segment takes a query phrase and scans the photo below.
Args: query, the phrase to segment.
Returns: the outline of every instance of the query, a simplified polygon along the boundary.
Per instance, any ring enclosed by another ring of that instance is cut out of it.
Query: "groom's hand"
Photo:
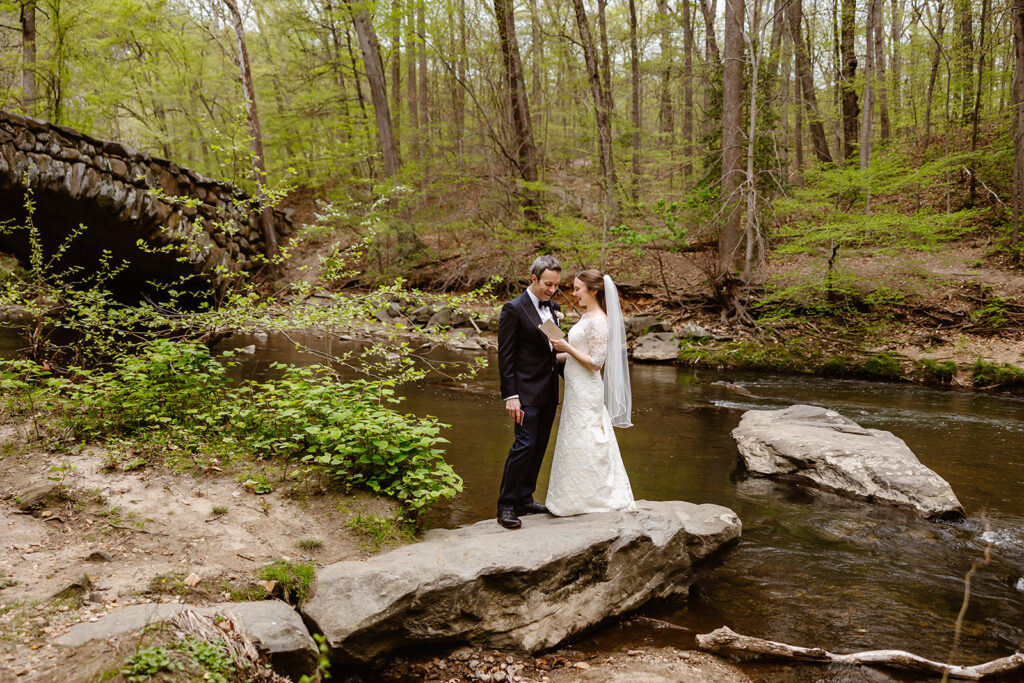
[[[525,413],[522,411],[520,399],[517,397],[515,398],[506,399],[506,411],[510,417],[518,424],[521,424]]]

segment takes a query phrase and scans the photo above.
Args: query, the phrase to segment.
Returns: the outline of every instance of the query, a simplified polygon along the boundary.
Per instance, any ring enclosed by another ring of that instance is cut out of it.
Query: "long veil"
[[[605,300],[609,325],[607,355],[604,367],[604,402],[615,427],[631,427],[631,389],[628,365],[625,326],[616,286],[609,275],[604,275]]]

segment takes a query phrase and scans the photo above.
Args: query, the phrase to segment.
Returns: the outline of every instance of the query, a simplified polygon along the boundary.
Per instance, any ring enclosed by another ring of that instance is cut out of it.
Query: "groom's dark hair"
[[[539,280],[544,271],[549,270],[555,271],[560,273],[562,269],[558,259],[552,255],[542,255],[537,257],[531,266],[530,270],[530,274],[534,276]]]

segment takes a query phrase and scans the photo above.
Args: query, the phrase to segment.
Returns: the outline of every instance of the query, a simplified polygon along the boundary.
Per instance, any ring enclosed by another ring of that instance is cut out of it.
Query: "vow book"
[[[538,326],[541,331],[551,340],[563,339],[566,335],[556,324],[549,320],[547,320]]]

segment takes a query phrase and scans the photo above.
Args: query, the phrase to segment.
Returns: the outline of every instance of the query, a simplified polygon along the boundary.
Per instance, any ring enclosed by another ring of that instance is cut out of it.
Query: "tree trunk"
[[[632,77],[632,123],[633,127],[632,142],[632,198],[634,203],[638,202],[638,196],[640,172],[641,141],[640,78],[639,55],[637,32],[637,22],[635,0],[628,0],[630,31],[631,67]]]
[[[891,76],[889,93],[890,110],[892,114],[894,131],[895,135],[899,136],[902,109],[902,58],[904,26],[903,22],[904,0],[892,0],[892,19],[891,40],[892,54],[890,62],[891,66],[890,72]]]
[[[921,148],[922,153],[926,151],[930,143],[931,117],[932,105],[942,51],[941,41],[944,35],[945,19],[943,0],[939,0],[936,12],[936,29],[932,35],[936,43],[931,62],[929,81],[926,96],[925,130]]]
[[[331,56],[335,73],[335,78],[339,92],[339,102],[342,116],[346,123],[349,119],[347,99],[347,90],[342,65],[342,57],[339,32],[335,19],[335,11],[331,0],[327,0],[325,4],[325,18],[330,36],[332,51]],[[349,138],[350,127],[342,127],[342,139]]]
[[[715,124],[712,118],[706,115],[711,109],[711,94],[716,74],[717,65],[722,64],[715,34],[715,19],[717,0],[700,0],[700,4],[705,26],[705,45],[703,79],[703,110],[706,116],[702,117],[701,135],[705,136],[710,133]]]
[[[973,20],[971,0],[954,0],[953,5],[955,26],[959,34],[955,54],[956,84],[954,90],[960,100],[960,120],[965,123],[968,119],[972,102],[971,93],[971,83],[973,71]]]
[[[24,111],[30,115],[35,115],[36,91],[36,10],[37,0],[23,0],[21,7],[20,14],[22,45],[22,102]]]
[[[511,0],[493,0],[501,48],[507,88],[509,93],[514,140],[516,151],[516,160],[520,177],[528,183],[535,183],[538,179],[538,172],[535,147],[527,99],[525,82],[516,33]],[[523,192],[524,215],[530,220],[539,220],[539,212],[537,207],[536,194],[531,188]]]
[[[421,185],[425,185],[426,178],[429,173],[430,161],[432,155],[431,146],[430,118],[428,82],[425,10],[425,0],[418,0],[416,4],[417,22],[417,41],[419,62],[418,71],[419,82],[418,89],[419,104],[418,109],[420,134],[419,138],[420,152],[420,159],[424,169],[420,175]]]
[[[396,150],[400,151],[401,137],[401,111],[402,107],[401,90],[401,0],[391,0],[391,34],[390,38],[391,46],[391,95],[390,110],[393,114],[393,128]]]
[[[682,130],[683,140],[683,151],[685,158],[684,169],[684,177],[688,178],[692,175],[694,151],[693,142],[693,121],[694,117],[693,104],[693,55],[695,51],[691,5],[692,0],[683,0],[683,22],[684,42],[683,75],[683,89],[684,101]]]
[[[241,82],[243,87],[252,156],[253,175],[257,186],[257,198],[261,208],[260,218],[264,241],[265,254],[269,259],[277,253],[277,237],[273,222],[272,209],[267,205],[266,184],[266,169],[262,139],[255,95],[242,20],[236,0],[223,0],[232,21],[237,41],[237,56]]]
[[[674,114],[672,104],[671,79],[674,56],[672,46],[672,36],[670,28],[670,18],[668,10],[668,0],[656,0],[656,10],[658,21],[660,56],[660,74],[661,82],[659,102],[658,125],[660,136],[660,145],[671,146],[674,126]],[[687,30],[687,24],[689,16],[689,0],[683,0],[684,24],[684,35]],[[684,49],[684,58],[689,58]]]
[[[744,43],[743,32],[744,0],[725,0],[725,30],[723,60],[721,204],[722,226],[719,238],[719,272],[721,277],[730,278],[733,271],[740,239],[741,202],[738,192],[743,180],[743,130]]]
[[[345,0],[350,7],[353,24],[361,50],[368,84],[375,113],[378,136],[382,151],[382,156],[387,177],[392,177],[397,173],[401,165],[392,127],[383,68],[377,37],[363,6],[352,4],[352,0]]]
[[[874,14],[873,24],[874,28],[874,50],[875,64],[874,91],[878,104],[882,143],[888,142],[890,135],[885,73],[885,51],[882,9],[882,0],[877,0],[872,3]]]
[[[409,114],[410,144],[411,156],[417,160],[420,156],[420,130],[418,86],[417,73],[415,22],[416,21],[415,0],[409,0],[406,6],[406,28],[405,32],[407,81],[406,86],[407,92],[406,97]]]
[[[614,113],[614,100],[612,96],[611,81],[610,51],[607,37],[606,10],[607,0],[598,0],[598,14],[599,36],[601,52],[601,65],[600,69],[604,100],[605,105],[609,119],[609,125],[611,125],[611,118]]]
[[[808,116],[808,126],[811,133],[816,155],[819,160],[827,163],[832,161],[829,151],[822,120],[818,107],[815,93],[811,68],[802,30],[802,0],[792,0],[787,4],[790,34],[794,47],[794,53],[796,61],[797,76],[801,84],[801,89]]]
[[[584,55],[597,123],[607,220],[613,225],[618,225],[620,212],[617,194],[617,182],[612,151],[611,125],[609,118],[609,108],[604,99],[604,90],[598,65],[596,52],[585,9],[582,0],[573,0],[573,4]]]
[[[755,147],[757,131],[757,118],[761,56],[761,47],[758,41],[761,30],[760,21],[761,0],[753,0],[753,4],[748,32],[748,38],[746,42],[751,63],[751,80],[748,109],[748,125],[746,159],[746,218],[744,234],[745,250],[742,280],[744,284],[749,285],[752,279],[755,244],[760,242],[759,219],[757,209],[757,188],[755,172]]]
[[[1020,244],[1021,222],[1024,217],[1024,0],[1015,0],[1010,8],[1013,28],[1013,42],[1015,57],[1015,66],[1011,91],[1013,120],[1014,152],[1013,207],[1013,226],[1011,242],[1014,247]]]
[[[467,44],[468,38],[466,14],[466,0],[458,0],[458,22],[459,38],[457,51],[459,55],[456,65],[456,71],[458,83],[455,87],[455,132],[460,165],[465,163],[464,157],[465,149],[464,145],[465,131],[466,93],[461,84],[465,82],[468,66],[468,49]]]
[[[985,34],[990,0],[982,0],[978,48],[978,57],[977,82],[975,90],[975,99],[972,120],[971,152],[976,151],[977,147],[983,81],[985,60]],[[972,167],[970,175],[970,183],[968,205],[973,206],[976,200],[976,170]]]
[[[856,0],[842,0],[841,17],[841,41],[840,48],[842,64],[841,75],[843,138],[843,158],[848,159],[854,158],[857,148],[859,107],[855,84],[857,62],[854,46],[856,26]]]
[[[860,149],[860,171],[865,172],[870,168],[872,158],[875,72],[873,43],[876,30],[880,28],[875,23],[878,15],[876,9],[881,0],[869,0],[866,30],[866,43],[867,47],[864,74],[863,112],[861,122]],[[865,202],[866,210],[870,214],[870,190],[868,190]]]

